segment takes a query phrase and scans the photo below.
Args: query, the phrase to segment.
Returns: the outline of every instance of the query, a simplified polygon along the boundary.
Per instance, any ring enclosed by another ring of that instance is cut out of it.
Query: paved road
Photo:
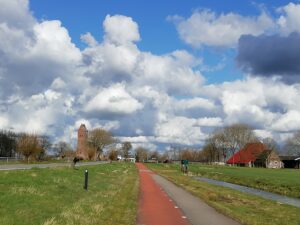
[[[40,164],[6,164],[0,165],[0,171],[3,170],[23,170],[35,168],[45,168],[64,167],[69,167],[71,166],[71,162],[67,163],[58,163]],[[106,161],[99,161],[95,162],[84,162],[76,163],[76,167],[79,166],[95,165],[107,163]]]
[[[218,212],[200,199],[196,197],[162,177],[149,170],[145,165],[137,163],[137,166],[139,170],[140,178],[140,194],[139,209],[137,223],[139,225],[177,225],[181,224],[184,225],[188,224],[197,225],[239,225],[241,224]]]
[[[137,220],[137,225],[187,225],[189,224],[182,212],[174,203],[168,196],[152,178],[153,172],[147,169],[143,164],[137,163],[136,165],[139,170],[140,182],[140,189],[139,208]]]
[[[213,208],[208,205],[200,199],[194,196],[181,188],[180,188],[164,178],[154,173],[153,178],[156,182],[158,184],[163,188],[170,197],[181,209],[187,218],[190,223],[194,225],[239,225],[241,224],[218,212]]]

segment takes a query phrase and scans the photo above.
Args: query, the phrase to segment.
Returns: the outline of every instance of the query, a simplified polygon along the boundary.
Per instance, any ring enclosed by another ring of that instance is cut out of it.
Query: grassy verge
[[[229,182],[255,188],[261,189],[267,191],[289,196],[294,197],[300,198],[300,171],[293,169],[275,169],[255,168],[235,167],[213,166],[197,164],[191,164],[189,170],[195,175]]]
[[[0,165],[5,165],[16,164],[41,164],[58,163],[64,163],[73,161],[71,160],[46,160],[40,161],[32,160],[28,162],[29,161],[24,160],[9,160],[8,162],[5,160],[0,160]]]
[[[77,171],[70,168],[42,169],[36,169],[20,171],[0,171],[0,224],[6,225],[17,224],[33,224],[54,225],[59,224],[70,225],[83,224],[81,225],[98,224],[113,225],[117,224],[132,225],[136,223],[136,216],[138,192],[138,174],[134,164],[126,163],[113,163],[94,166],[80,167]],[[88,191],[83,191],[83,175],[86,168],[89,170],[89,186]]]
[[[300,225],[300,208],[282,204],[274,201],[268,200],[255,196],[236,191],[231,189],[217,186],[195,180],[188,176],[184,175],[180,172],[179,165],[151,164],[146,164],[149,168],[162,175],[174,183],[184,188],[188,191],[202,199],[210,205],[217,209],[219,211],[239,221],[243,224],[250,225]]]

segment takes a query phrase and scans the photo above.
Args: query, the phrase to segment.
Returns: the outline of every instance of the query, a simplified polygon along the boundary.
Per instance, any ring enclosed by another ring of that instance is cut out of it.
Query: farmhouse
[[[284,163],[281,160],[277,153],[273,150],[266,150],[259,154],[254,162],[254,166],[257,167],[274,168],[282,168],[284,167]]]
[[[263,144],[259,142],[257,143],[250,143],[248,144],[242,149],[233,155],[227,162],[227,164],[230,164],[242,166],[246,166],[253,167],[253,166],[271,168],[282,168],[283,164],[276,152],[274,151],[266,149],[268,148]]]

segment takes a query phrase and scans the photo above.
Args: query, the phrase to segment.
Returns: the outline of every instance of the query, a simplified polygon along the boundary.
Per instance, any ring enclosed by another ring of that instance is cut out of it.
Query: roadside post
[[[87,190],[88,188],[88,171],[86,168],[85,172],[85,176],[84,185],[84,189]]]

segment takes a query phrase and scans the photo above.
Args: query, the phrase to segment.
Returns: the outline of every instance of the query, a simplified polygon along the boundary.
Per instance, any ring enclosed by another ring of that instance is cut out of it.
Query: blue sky
[[[143,40],[139,45],[142,50],[154,52],[160,54],[169,52],[175,49],[188,47],[179,39],[175,28],[172,23],[167,21],[167,16],[179,15],[185,17],[190,16],[193,11],[204,8],[213,10],[218,13],[224,13],[233,12],[245,15],[255,15],[259,14],[259,6],[264,5],[272,14],[274,8],[287,4],[290,1],[251,1],[247,0],[243,1],[227,0],[220,4],[220,0],[202,1],[204,0],[172,1],[168,0],[160,1],[156,0],[152,1],[124,0],[126,1],[80,0],[76,1],[66,0],[45,0],[41,1],[37,0],[32,0],[30,3],[30,8],[38,19],[58,19],[62,21],[63,25],[67,27],[74,42],[79,46],[81,45],[80,39],[80,35],[86,32],[90,32],[100,39],[103,35],[102,22],[107,14],[113,15],[118,14],[129,16],[133,18],[139,25],[141,35]]]
[[[206,76],[207,83],[219,83],[225,81],[231,81],[242,77],[243,75],[236,67],[234,59],[236,53],[234,50],[222,49],[212,49],[208,48],[194,49],[179,39],[175,26],[167,17],[176,15],[184,17],[188,17],[195,11],[201,9],[208,9],[220,14],[224,14],[232,12],[247,16],[254,16],[259,14],[262,9],[266,9],[266,11],[272,15],[276,14],[275,9],[290,2],[288,1],[248,1],[242,1],[228,0],[224,3],[220,4],[219,0],[207,1],[192,0],[186,1],[140,1],[136,0],[118,1],[99,1],[95,0],[79,1],[73,1],[67,0],[63,1],[55,0],[54,1],[48,0],[43,1],[33,0],[30,3],[30,7],[36,17],[41,20],[45,19],[58,20],[62,21],[63,26],[67,27],[73,42],[81,49],[87,46],[80,40],[80,36],[84,33],[89,32],[93,34],[96,39],[101,40],[103,33],[103,29],[101,29],[101,23],[108,13],[109,15],[119,14],[132,17],[139,25],[139,30],[142,40],[137,44],[142,51],[149,51],[158,54],[164,54],[179,49],[186,49],[202,59],[205,65],[212,67],[216,67],[220,64],[224,64],[221,70],[214,70],[213,72],[203,71]]]
[[[268,9],[269,13],[274,13],[272,9],[288,3],[288,1],[276,1],[275,5],[273,1],[239,1],[229,0],[222,4],[218,0],[208,1],[191,0],[189,1],[139,1],[135,0],[125,1],[99,1],[95,0],[79,1],[73,1],[67,0],[63,1],[55,0],[54,1],[48,0],[44,1],[32,0],[30,3],[30,7],[36,17],[41,20],[46,19],[58,19],[62,21],[63,26],[67,27],[71,37],[78,47],[82,49],[85,45],[80,39],[81,34],[88,32],[92,33],[96,39],[101,40],[103,34],[103,30],[101,24],[107,14],[113,15],[118,14],[129,16],[133,18],[139,25],[141,40],[138,44],[139,48],[144,51],[149,51],[158,54],[164,54],[179,49],[186,49],[193,52],[196,55],[204,59],[204,63],[213,67],[218,65],[226,57],[226,66],[220,71],[214,71],[213,74],[206,72],[208,83],[221,82],[227,80],[233,80],[241,77],[242,75],[239,70],[236,70],[233,59],[235,52],[222,49],[210,49],[204,48],[196,50],[187,45],[178,37],[176,29],[173,23],[168,20],[168,16],[178,15],[184,17],[189,17],[194,10],[203,9],[210,9],[218,13],[224,13],[233,12],[245,15],[253,16],[260,13],[260,8],[264,7]]]
[[[174,144],[201,147],[212,130],[235,123],[245,123],[250,124],[260,138],[272,137],[282,143],[296,131],[300,129],[300,108],[296,103],[300,97],[299,75],[300,35],[300,1],[224,1],[222,5],[219,1],[149,1],[43,0],[0,0],[0,103],[0,129],[9,129],[47,134],[55,141],[63,140],[76,143],[76,130],[81,123],[85,123],[89,129],[100,127],[111,131],[122,141],[131,141],[135,146],[142,145],[152,149],[162,150],[166,147]]]

